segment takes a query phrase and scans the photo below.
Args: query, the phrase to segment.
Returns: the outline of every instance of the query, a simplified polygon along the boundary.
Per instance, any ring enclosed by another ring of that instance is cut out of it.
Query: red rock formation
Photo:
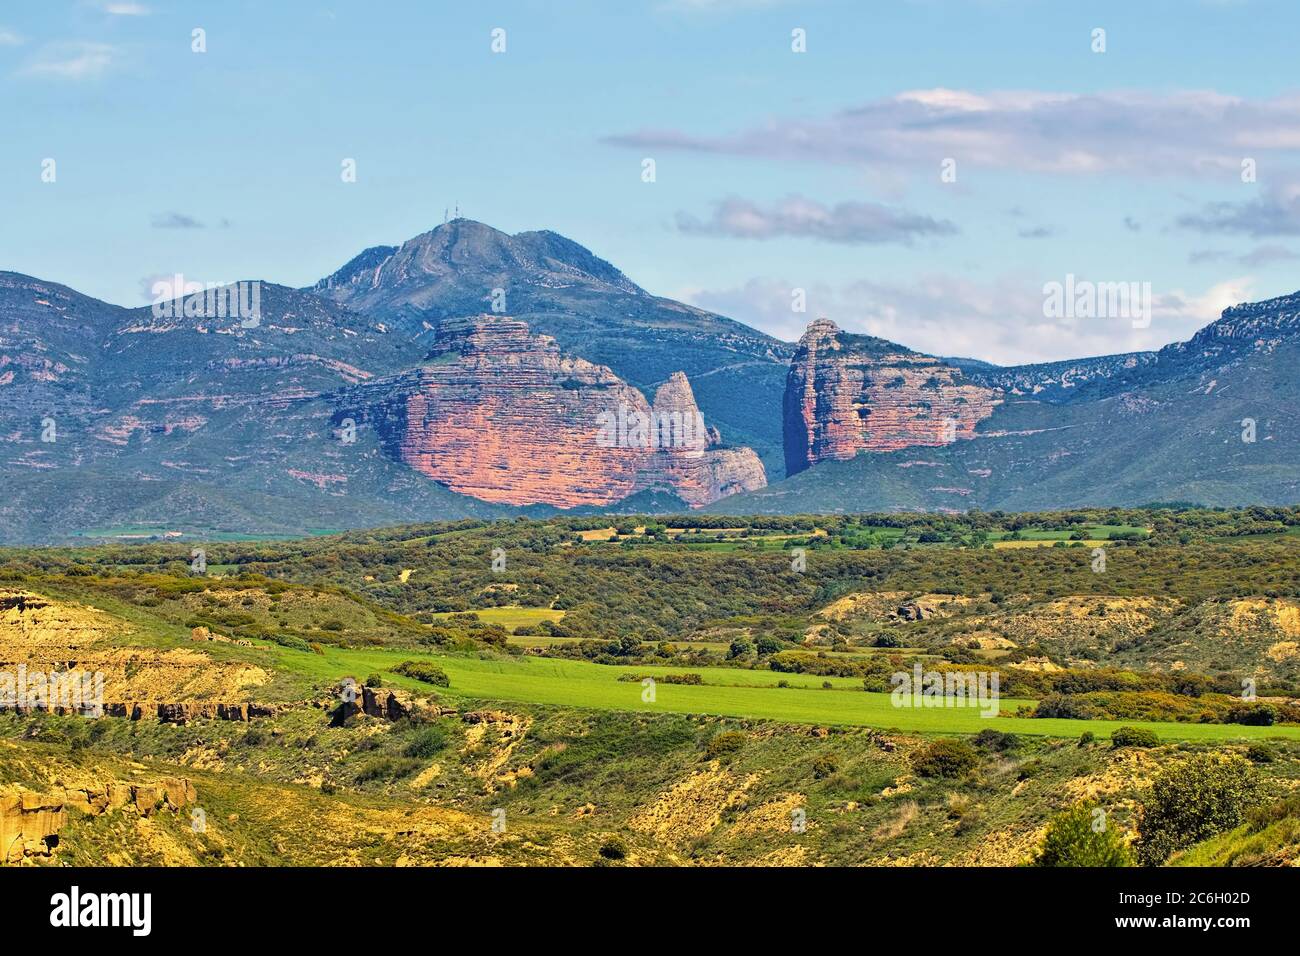
[[[973,437],[977,423],[990,415],[1000,399],[997,391],[965,382],[959,369],[877,338],[843,333],[832,321],[820,319],[812,323],[800,341],[788,375],[784,401],[785,450],[787,474],[793,474],[826,459],[849,459],[864,451],[889,451],[912,446],[935,446]]]
[[[373,423],[387,450],[420,472],[458,492],[484,500],[521,505],[541,503],[562,507],[611,504],[642,490],[669,490],[694,507],[736,491],[766,485],[762,464],[749,448],[718,449],[718,433],[706,429],[685,375],[676,372],[659,390],[652,408],[641,394],[605,367],[562,355],[551,337],[531,335],[526,323],[507,317],[483,316],[443,322],[433,351],[420,369],[361,386],[355,393],[358,416]]]

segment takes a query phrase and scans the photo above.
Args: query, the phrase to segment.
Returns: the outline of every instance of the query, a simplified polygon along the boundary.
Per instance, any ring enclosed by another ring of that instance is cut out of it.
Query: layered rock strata
[[[706,426],[684,373],[676,372],[658,389],[653,403],[606,367],[563,355],[552,338],[531,334],[525,323],[509,317],[483,316],[442,322],[433,350],[420,368],[358,387],[343,394],[335,421],[350,417],[371,423],[386,452],[454,491],[488,501],[520,505],[545,504],[563,508],[611,504],[642,491],[673,492],[690,506],[700,506],[737,491],[761,488],[767,481],[760,461],[751,449],[722,447],[719,432]]]
[[[862,452],[891,451],[912,446],[938,446],[973,437],[978,423],[989,416],[1001,400],[998,391],[965,381],[961,370],[934,357],[916,353],[875,337],[846,334],[829,320],[820,319],[812,323],[800,341],[789,371],[784,398],[784,444],[787,474],[797,473],[820,461],[850,459]]]

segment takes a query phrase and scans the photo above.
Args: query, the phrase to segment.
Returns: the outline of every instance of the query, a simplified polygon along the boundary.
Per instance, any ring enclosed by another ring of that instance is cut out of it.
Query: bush
[[[1256,703],[1254,704],[1237,704],[1232,707],[1225,718],[1225,722],[1245,725],[1260,726],[1271,726],[1278,721],[1278,709],[1269,704]]]
[[[1256,764],[1271,763],[1276,760],[1276,753],[1272,748],[1267,745],[1259,743],[1249,745],[1246,754],[1247,759]]]
[[[710,739],[706,747],[706,756],[711,759],[742,750],[747,740],[746,734],[738,731],[723,731]]]
[[[1174,853],[1240,825],[1249,809],[1258,802],[1259,784],[1257,772],[1249,762],[1238,756],[1224,757],[1212,754],[1192,756],[1162,772],[1138,801],[1139,839],[1137,846],[1138,859],[1144,865],[1161,865]]]
[[[372,688],[378,688],[382,686],[382,677],[379,673],[374,673],[365,678],[365,686]]]
[[[826,754],[818,756],[814,761],[812,768],[815,779],[824,779],[836,773],[839,768],[839,762],[837,757],[833,754]]]
[[[393,672],[427,683],[443,687],[450,687],[450,681],[445,672],[435,664],[425,661],[405,661],[392,668]]]
[[[1033,716],[1037,718],[1087,719],[1095,719],[1098,715],[1095,708],[1088,702],[1072,695],[1058,694],[1052,694],[1040,700],[1034,711]]]
[[[311,652],[311,646],[304,639],[291,635],[276,634],[278,635],[269,635],[268,639],[275,643],[288,648],[305,652]]]
[[[1157,735],[1152,731],[1146,729],[1123,726],[1112,732],[1111,738],[1112,748],[1117,749],[1128,747],[1149,748],[1157,746],[1159,742]]]
[[[390,757],[379,757],[367,765],[357,774],[356,781],[359,784],[386,779],[395,779],[406,775],[414,771],[418,765],[417,761],[409,759],[403,760]]]
[[[424,729],[417,733],[404,749],[404,755],[409,758],[426,759],[435,755],[445,748],[447,744],[447,734],[444,728],[440,725],[435,724]]]
[[[620,838],[616,837],[611,837],[603,842],[598,851],[599,856],[607,860],[623,860],[626,856],[626,846]]]
[[[755,646],[750,642],[742,638],[737,638],[730,643],[727,655],[727,659],[735,659],[750,656],[755,653]]]
[[[975,746],[982,750],[996,752],[1004,752],[1016,749],[1019,745],[1019,740],[1014,734],[999,731],[991,728],[978,732],[972,741]]]
[[[1094,733],[1091,731],[1086,731],[1081,734],[1078,743],[1078,747],[1086,747],[1090,746],[1094,743],[1096,738]]]
[[[959,739],[943,738],[933,742],[913,756],[913,768],[918,775],[925,777],[957,778],[964,776],[979,764],[979,755],[971,745]]]
[[[1036,867],[1126,867],[1134,865],[1134,857],[1131,850],[1105,816],[1097,814],[1099,809],[1095,804],[1081,803],[1056,816],[1049,822],[1046,834],[1032,862]]]

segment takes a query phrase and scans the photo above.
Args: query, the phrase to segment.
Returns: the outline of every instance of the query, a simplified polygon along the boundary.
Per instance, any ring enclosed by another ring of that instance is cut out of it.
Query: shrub
[[[1225,757],[1205,754],[1191,757],[1163,771],[1138,801],[1140,839],[1137,844],[1138,860],[1145,865],[1161,865],[1172,854],[1241,824],[1247,811],[1258,802],[1259,783],[1257,772],[1249,762],[1238,756]]]
[[[355,781],[359,784],[377,780],[398,778],[413,772],[418,765],[417,761],[408,759],[404,760],[390,757],[379,757],[367,765],[358,774]]]
[[[1159,742],[1157,735],[1152,731],[1146,729],[1123,726],[1114,731],[1111,736],[1112,748],[1117,749],[1128,747],[1149,748],[1157,746]]]
[[[1056,816],[1049,822],[1046,834],[1032,862],[1036,867],[1126,867],[1134,865],[1133,852],[1095,804],[1081,803]]]
[[[814,760],[812,768],[815,779],[824,779],[832,775],[838,771],[839,767],[839,762],[837,757],[833,754],[824,754],[819,756]]]
[[[309,644],[301,638],[291,635],[278,634],[269,636],[269,640],[275,643],[288,648],[305,652],[310,652],[311,648]]]
[[[1246,753],[1247,759],[1256,764],[1269,763],[1276,761],[1276,753],[1272,748],[1267,745],[1259,743],[1254,743],[1249,746]]]
[[[1013,734],[988,728],[976,734],[972,741],[975,746],[982,750],[997,752],[1004,752],[1016,749],[1019,745],[1019,739]]]
[[[1042,773],[1045,768],[1043,763],[1038,757],[1025,762],[1018,768],[1017,775],[1017,780],[1022,781],[1027,780]]]
[[[1256,703],[1254,704],[1237,704],[1232,707],[1225,718],[1225,722],[1245,725],[1262,726],[1271,726],[1278,721],[1278,709],[1266,703]]]
[[[404,750],[404,755],[409,758],[426,759],[433,756],[445,748],[447,744],[447,733],[441,725],[434,724],[418,732],[407,745]]]
[[[1089,719],[1095,719],[1098,715],[1094,706],[1076,696],[1060,694],[1052,694],[1040,700],[1034,711],[1033,716],[1038,718]]]
[[[373,688],[378,688],[382,686],[382,677],[379,673],[374,673],[365,678],[365,686]]]
[[[1251,832],[1258,832],[1273,824],[1289,818],[1300,818],[1300,796],[1290,796],[1282,800],[1267,804],[1262,804],[1248,809],[1246,818]]]
[[[723,731],[710,739],[706,747],[706,756],[711,759],[742,750],[747,740],[746,734],[738,731]]]
[[[450,687],[450,681],[445,672],[435,664],[425,661],[405,661],[392,668],[393,672],[427,683],[443,687]]]
[[[1086,747],[1092,745],[1095,741],[1095,734],[1091,731],[1086,731],[1081,734],[1078,743],[1078,747]]]
[[[752,655],[755,653],[755,646],[750,642],[742,638],[737,638],[730,643],[727,655],[728,659],[735,659]]]
[[[699,673],[669,673],[654,675],[649,675],[632,673],[622,674],[617,678],[619,682],[640,683],[647,679],[663,684],[702,685],[704,681]]]
[[[623,860],[626,856],[626,846],[620,838],[616,837],[611,837],[603,842],[598,851],[599,856],[607,860]]]
[[[964,776],[978,765],[979,755],[971,745],[959,739],[943,738],[933,742],[913,756],[913,768],[918,775],[928,777],[956,778]]]

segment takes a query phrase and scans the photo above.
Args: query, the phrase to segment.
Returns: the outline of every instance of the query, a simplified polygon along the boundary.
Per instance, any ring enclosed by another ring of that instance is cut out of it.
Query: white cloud
[[[104,11],[110,15],[119,16],[145,16],[150,14],[149,9],[141,4],[132,2],[109,2],[104,5]]]
[[[1217,201],[1204,204],[1199,212],[1180,216],[1177,222],[1180,227],[1208,233],[1226,233],[1247,235],[1256,238],[1285,235],[1300,235],[1300,183],[1295,180],[1284,180],[1267,186],[1259,197],[1240,202]]]
[[[1135,330],[1130,319],[1057,319],[1044,317],[1042,283],[1064,277],[1037,278],[1022,274],[983,280],[937,274],[893,282],[861,281],[838,287],[825,284],[806,285],[807,313],[793,313],[791,303],[796,282],[754,279],[736,288],[718,290],[682,289],[676,295],[690,303],[743,321],[787,341],[795,341],[814,317],[829,317],[847,331],[875,335],[924,353],[981,359],[1004,366],[1155,349],[1187,338],[1218,317],[1224,308],[1252,299],[1253,279],[1244,276],[1215,284],[1199,293],[1153,289],[1151,327]],[[1109,281],[1109,277],[1093,277],[1095,281]]]
[[[871,202],[842,202],[832,207],[798,196],[789,196],[765,208],[749,200],[731,197],[716,203],[709,219],[701,220],[689,214],[678,212],[677,226],[683,233],[753,239],[767,239],[779,237],[802,237],[847,244],[896,242],[908,244],[916,237],[950,235],[959,231],[952,223],[902,209]]]
[[[1242,159],[1276,151],[1300,150],[1300,94],[1251,99],[1204,91],[1155,92],[1123,91],[1083,94],[1036,91],[997,91],[985,93],[940,88],[902,92],[821,117],[787,116],[721,135],[680,130],[643,130],[606,137],[607,143],[634,148],[689,151],[764,159],[791,160],[937,172],[941,160],[951,157],[964,166],[1071,175],[1118,172],[1145,177],[1163,177],[1174,173],[1208,177],[1240,172]]]
[[[0,46],[15,46],[20,45],[25,41],[20,35],[4,27],[0,27]]]
[[[52,77],[71,80],[91,79],[101,75],[112,66],[117,50],[111,45],[93,42],[74,42],[47,45],[20,71],[26,75]]]

